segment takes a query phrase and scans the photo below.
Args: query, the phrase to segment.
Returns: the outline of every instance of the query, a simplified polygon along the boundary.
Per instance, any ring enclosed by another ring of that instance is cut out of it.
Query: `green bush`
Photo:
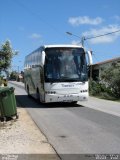
[[[10,79],[15,80],[17,79],[18,75],[16,71],[12,71],[14,72],[11,72],[10,77]]]
[[[116,99],[120,99],[120,65],[119,65],[116,63],[112,64],[114,65],[110,65],[112,66],[108,68],[103,71],[101,75],[102,81],[103,81],[107,84],[107,88],[109,88],[109,89],[111,93],[110,93],[112,96],[118,98]]]
[[[99,95],[100,91],[101,93],[101,88],[99,84],[100,83],[98,83],[94,81],[90,81],[89,84],[89,90],[91,95],[96,96],[94,95]]]
[[[2,77],[0,77],[0,87],[2,84]]]
[[[90,95],[98,97],[105,99],[111,100],[115,100],[116,98],[113,93],[111,89],[111,88],[108,87],[104,84],[100,82],[92,81],[90,81],[89,84],[89,89]]]
[[[110,100],[116,100],[116,99],[113,95],[108,92],[101,92],[99,96],[101,96],[99,97],[105,99]]]
[[[116,99],[120,100],[120,64],[118,63],[114,63],[108,68],[103,69],[100,77],[101,80],[97,81],[90,81],[89,84],[90,95],[102,97],[101,98],[109,99],[113,100]]]

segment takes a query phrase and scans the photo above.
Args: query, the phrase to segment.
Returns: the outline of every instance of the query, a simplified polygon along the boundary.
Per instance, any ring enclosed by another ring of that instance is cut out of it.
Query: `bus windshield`
[[[46,48],[45,51],[46,56],[45,59],[44,71],[45,73],[45,82],[69,82],[82,81],[87,81],[88,78],[87,73],[87,65],[86,60],[85,53],[83,48],[69,48],[65,47],[67,48]]]

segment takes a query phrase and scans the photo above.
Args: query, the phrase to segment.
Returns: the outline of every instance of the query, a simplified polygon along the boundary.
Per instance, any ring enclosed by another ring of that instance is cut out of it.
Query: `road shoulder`
[[[86,107],[97,110],[107,113],[113,115],[120,117],[120,102],[113,101],[102,99],[101,99],[94,97],[89,97],[88,101],[82,101],[77,103],[79,104]]]
[[[1,147],[0,148],[0,154],[39,154],[52,155],[53,157],[51,158],[56,159],[58,159],[56,153],[52,147],[48,142],[46,138],[41,132],[36,125],[27,112],[24,108],[20,108],[20,106],[17,110],[19,115],[19,119],[18,120],[14,120],[16,119],[6,122],[0,122],[0,146],[3,146]]]

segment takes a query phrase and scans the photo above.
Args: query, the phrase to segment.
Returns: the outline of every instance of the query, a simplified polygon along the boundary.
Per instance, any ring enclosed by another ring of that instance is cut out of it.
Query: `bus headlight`
[[[80,90],[81,93],[88,92],[88,90]]]
[[[44,93],[49,94],[56,94],[56,92],[54,91],[47,91]]]

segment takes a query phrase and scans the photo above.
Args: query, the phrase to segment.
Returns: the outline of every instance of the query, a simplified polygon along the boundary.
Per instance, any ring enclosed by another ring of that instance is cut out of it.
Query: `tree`
[[[15,80],[17,79],[18,73],[16,71],[12,71],[10,75],[10,79]]]
[[[9,40],[6,40],[4,44],[3,43],[0,49],[0,72],[3,71],[5,71],[6,72],[10,66],[11,65],[11,61],[14,55],[15,56],[17,53],[18,55],[18,52],[13,50],[11,44]]]
[[[114,63],[111,65],[112,66],[104,70],[101,76],[103,83],[104,81],[107,87],[108,88],[112,91],[111,92],[113,95],[114,96],[117,98],[120,98],[120,64],[118,63]]]

